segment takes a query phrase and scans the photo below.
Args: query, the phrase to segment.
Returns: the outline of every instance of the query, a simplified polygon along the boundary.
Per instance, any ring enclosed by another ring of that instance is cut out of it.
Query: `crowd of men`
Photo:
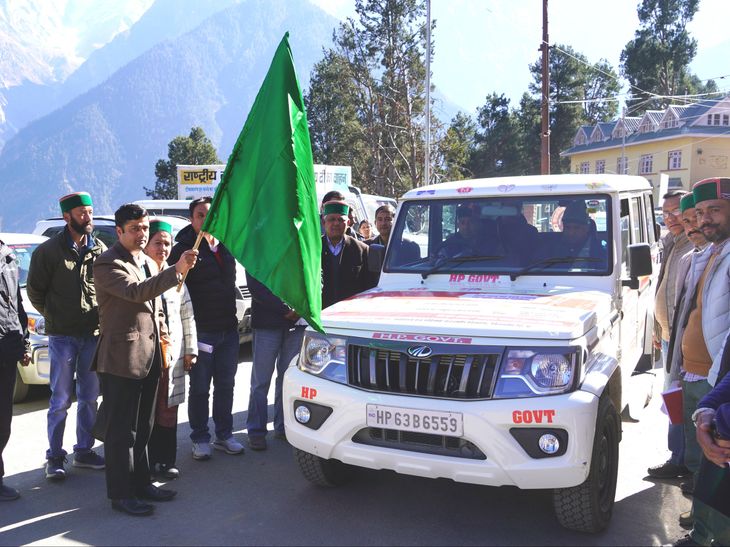
[[[137,517],[153,514],[155,502],[170,501],[176,491],[153,485],[152,476],[177,479],[177,407],[187,398],[193,460],[210,460],[213,448],[232,455],[242,454],[245,448],[233,435],[232,409],[239,348],[238,321],[236,315],[236,260],[220,241],[201,231],[212,202],[210,197],[190,201],[190,224],[178,232],[173,243],[171,224],[151,217],[137,204],[124,204],[114,213],[118,241],[107,249],[103,242],[93,237],[93,202],[89,193],[79,192],[62,197],[59,203],[66,225],[61,232],[39,245],[32,255],[27,280],[28,299],[45,319],[49,345],[51,394],[47,422],[46,478],[55,482],[65,479],[69,453],[63,448],[64,429],[75,386],[77,400],[76,437],[71,466],[105,471],[107,494],[114,509]],[[268,392],[276,369],[274,437],[285,439],[282,402],[282,375],[301,347],[305,321],[258,280],[246,274],[252,297],[253,362],[247,424],[249,447],[254,450],[266,450]],[[368,271],[369,244],[386,244],[394,212],[391,206],[380,207],[376,216],[379,235],[363,243],[353,230],[350,210],[342,195],[330,193],[322,203],[322,293],[325,307],[376,285],[378,273]],[[2,452],[10,436],[15,366],[29,364],[28,321],[20,294],[18,264],[11,250],[0,241],[0,495],[0,502],[18,499],[19,491],[3,483]],[[104,456],[93,450],[96,439],[104,441]],[[211,398],[214,438],[209,429]]]
[[[190,225],[178,232],[173,245],[171,225],[153,218],[139,205],[124,204],[114,213],[118,241],[109,249],[93,236],[93,203],[90,195],[81,191],[59,199],[66,228],[39,246],[32,256],[27,282],[28,299],[46,320],[51,364],[45,476],[50,480],[61,481],[66,475],[67,452],[62,447],[66,418],[75,385],[78,408],[72,466],[106,471],[107,496],[114,509],[133,515],[150,515],[155,507],[148,502],[171,501],[176,492],[152,484],[153,473],[172,479],[180,475],[176,466],[177,408],[187,395],[193,460],[210,460],[214,448],[231,455],[242,454],[245,447],[233,437],[232,405],[239,343],[235,305],[235,259],[220,241],[201,231],[211,205],[211,197],[190,202]],[[663,255],[656,296],[655,344],[663,357],[666,389],[681,386],[685,422],[668,426],[669,460],[648,470],[652,478],[686,478],[680,488],[693,498],[691,510],[679,516],[681,525],[692,530],[678,545],[730,544],[730,374],[730,344],[726,343],[730,326],[730,191],[730,178],[697,181],[691,192],[673,191],[663,197],[663,215],[669,232],[663,240]],[[252,300],[253,362],[247,424],[249,448],[259,451],[267,449],[267,394],[275,371],[274,437],[285,439],[282,402],[282,375],[300,348],[306,322],[259,281],[247,274]],[[376,285],[378,274],[367,267],[372,244],[388,246],[394,212],[389,204],[376,210],[374,235],[369,224],[354,229],[351,212],[342,195],[331,191],[322,201],[322,299],[324,308]],[[9,248],[0,244],[0,501],[18,499],[19,491],[4,484],[1,454],[9,438],[16,365],[29,363],[26,315],[20,295],[17,262]],[[92,449],[96,439],[104,441],[104,458]],[[214,438],[209,430],[211,383]],[[577,212],[576,224],[586,224]],[[458,222],[467,224],[467,213]]]
[[[679,525],[691,531],[675,545],[730,545],[730,479],[727,464],[730,460],[730,452],[724,439],[730,440],[730,374],[730,345],[727,341],[730,323],[730,246],[726,245],[730,239],[730,178],[712,178],[695,183],[691,192],[673,191],[663,196],[663,216],[668,233],[663,240],[663,256],[655,300],[655,347],[661,351],[665,374],[664,389],[682,388],[683,422],[669,424],[668,433],[669,460],[648,469],[649,476],[662,479],[685,478],[680,486],[684,494],[692,497],[691,509],[679,516]]]

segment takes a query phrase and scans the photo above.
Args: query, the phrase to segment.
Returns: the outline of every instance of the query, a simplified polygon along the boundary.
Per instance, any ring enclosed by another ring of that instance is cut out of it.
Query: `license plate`
[[[459,437],[463,436],[463,413],[456,413],[385,406],[368,404],[366,410],[367,426],[372,427]]]

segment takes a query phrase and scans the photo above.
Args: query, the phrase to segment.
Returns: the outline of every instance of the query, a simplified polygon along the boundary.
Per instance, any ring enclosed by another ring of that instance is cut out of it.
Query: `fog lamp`
[[[540,449],[546,454],[551,455],[555,453],[559,450],[560,446],[559,439],[554,435],[549,433],[542,435],[539,439],[538,444]]]
[[[299,423],[304,424],[308,423],[311,418],[311,414],[310,409],[303,405],[301,405],[296,407],[295,412],[295,418]]]

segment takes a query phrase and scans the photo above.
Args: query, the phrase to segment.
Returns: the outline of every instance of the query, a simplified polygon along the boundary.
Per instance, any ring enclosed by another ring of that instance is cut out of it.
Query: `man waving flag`
[[[278,46],[270,67],[232,152],[201,231],[209,233],[219,239],[251,274],[319,331],[323,332],[321,324],[321,238],[310,140],[304,103],[294,68],[287,32]]]

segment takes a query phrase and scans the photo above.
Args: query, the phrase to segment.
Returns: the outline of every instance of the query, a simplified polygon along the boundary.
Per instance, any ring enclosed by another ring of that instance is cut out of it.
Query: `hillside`
[[[179,134],[187,134],[194,124],[203,127],[218,149],[221,158],[227,158],[253,101],[279,41],[288,29],[301,85],[305,87],[311,67],[321,56],[322,47],[329,45],[336,20],[305,0],[246,0],[214,15],[193,30],[175,39],[157,45],[116,72],[108,79],[58,110],[30,124],[7,143],[0,155],[0,184],[5,196],[0,227],[4,230],[30,230],[38,219],[57,213],[57,198],[69,191],[85,190],[92,193],[98,213],[112,212],[120,203],[145,197],[142,188],[154,184],[154,161],[167,155],[167,142]]]

